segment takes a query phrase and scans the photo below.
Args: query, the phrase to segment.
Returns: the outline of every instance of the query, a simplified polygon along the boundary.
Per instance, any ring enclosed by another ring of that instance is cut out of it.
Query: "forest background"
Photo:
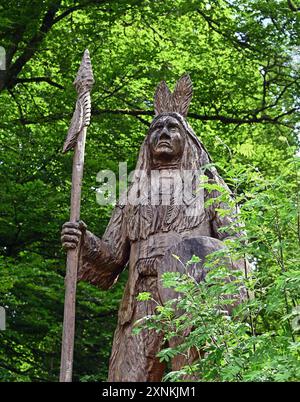
[[[157,84],[164,79],[172,88],[182,73],[189,73],[195,89],[188,117],[189,122],[209,152],[240,204],[248,235],[247,251],[255,264],[254,290],[258,300],[251,308],[253,353],[235,348],[234,353],[240,353],[241,361],[224,373],[209,372],[207,380],[260,380],[283,381],[299,379],[299,275],[299,250],[300,238],[298,161],[300,108],[300,2],[279,0],[126,0],[42,0],[9,0],[0,5],[0,44],[6,53],[6,68],[0,69],[0,173],[1,177],[0,246],[0,305],[6,309],[6,331],[0,331],[0,381],[57,381],[59,373],[64,294],[65,255],[60,244],[60,228],[69,217],[72,153],[62,154],[61,150],[73,111],[76,95],[72,84],[85,48],[90,50],[95,79],[92,95],[92,123],[88,132],[82,203],[82,217],[92,232],[102,236],[113,208],[96,203],[97,172],[106,168],[118,173],[118,163],[127,161],[129,171],[134,169],[138,151],[153,116],[153,95]],[[105,381],[107,374],[108,362],[118,307],[126,278],[125,274],[111,291],[105,292],[82,282],[78,287],[74,372],[75,381]],[[242,343],[236,331],[236,343]]]

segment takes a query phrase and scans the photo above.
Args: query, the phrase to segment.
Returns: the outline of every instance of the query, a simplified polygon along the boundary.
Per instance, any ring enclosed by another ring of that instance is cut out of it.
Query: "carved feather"
[[[76,78],[73,84],[77,90],[78,96],[75,109],[64,145],[63,152],[66,152],[71,149],[74,148],[77,142],[78,135],[84,126],[88,126],[90,124],[91,110],[91,103],[90,94],[94,81],[91,62],[88,50],[85,50]]]
[[[188,112],[189,105],[191,101],[193,92],[192,86],[192,82],[189,76],[190,75],[184,74],[178,81],[175,87],[175,88],[174,92],[172,96],[173,110],[179,113],[184,117],[186,117]]]
[[[165,81],[162,81],[158,86],[155,93],[154,100],[154,105],[155,115],[158,115],[165,112],[171,112],[172,95]]]
[[[83,126],[83,108],[80,99],[78,99],[76,103],[75,111],[74,111],[73,115],[65,142],[63,147],[63,151],[64,153],[73,148],[76,144],[78,136]]]

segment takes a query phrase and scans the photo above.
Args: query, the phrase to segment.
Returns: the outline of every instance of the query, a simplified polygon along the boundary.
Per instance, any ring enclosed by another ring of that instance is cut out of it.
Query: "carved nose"
[[[169,139],[171,138],[169,133],[166,127],[164,127],[160,134],[159,138],[160,140],[165,139]]]

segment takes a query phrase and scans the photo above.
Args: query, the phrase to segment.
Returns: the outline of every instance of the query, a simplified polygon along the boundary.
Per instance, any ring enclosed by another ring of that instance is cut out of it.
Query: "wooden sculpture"
[[[183,260],[187,261],[193,255],[198,255],[204,260],[206,255],[223,247],[222,240],[229,236],[229,233],[219,232],[219,228],[228,225],[233,218],[220,216],[214,205],[204,206],[205,198],[216,196],[212,193],[197,193],[197,179],[202,167],[210,163],[209,155],[185,119],[192,96],[192,84],[189,76],[184,75],[177,83],[172,94],[164,81],[157,88],[154,100],[155,116],[150,126],[149,131],[141,147],[133,180],[128,192],[118,201],[102,240],[77,223],[65,223],[62,233],[62,241],[65,248],[74,248],[81,243],[81,256],[82,260],[78,279],[87,281],[103,289],[109,289],[117,280],[120,274],[129,265],[129,276],[119,311],[117,328],[115,332],[109,368],[109,381],[161,381],[164,371],[164,364],[160,363],[156,355],[163,345],[163,335],[146,329],[138,335],[131,334],[135,321],[149,314],[155,314],[156,304],[152,301],[137,302],[136,296],[142,292],[150,292],[155,301],[162,303],[170,297],[167,289],[162,288],[160,278],[161,274],[169,269],[176,270],[175,260],[171,261],[172,252],[183,254]],[[210,181],[228,188],[214,167],[204,171]],[[183,357],[174,357],[172,366],[177,369],[188,363]],[[163,185],[164,181],[156,180],[156,176],[174,179],[174,172],[177,178],[171,186]],[[181,202],[177,202],[188,180],[188,196],[181,197]],[[189,359],[195,360],[198,355],[192,352]],[[165,194],[169,194],[169,202],[164,201]]]

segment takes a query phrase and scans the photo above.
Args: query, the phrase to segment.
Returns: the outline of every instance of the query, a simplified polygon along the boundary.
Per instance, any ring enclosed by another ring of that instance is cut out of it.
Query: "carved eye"
[[[179,128],[175,125],[171,125],[170,124],[169,129],[171,132],[176,132],[178,129]]]

